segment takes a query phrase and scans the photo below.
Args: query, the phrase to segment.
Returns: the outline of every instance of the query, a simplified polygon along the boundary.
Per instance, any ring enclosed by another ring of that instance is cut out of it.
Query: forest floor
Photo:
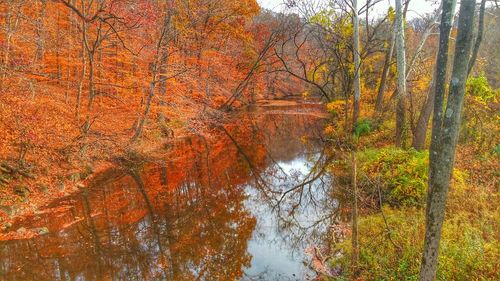
[[[187,133],[187,129],[198,130],[202,122],[193,118],[192,112],[177,112],[173,110],[167,117],[170,130],[167,137],[158,127],[156,116],[152,114],[145,127],[144,134],[138,141],[132,142],[131,138],[134,133],[133,125],[138,117],[136,109],[118,108],[97,100],[91,115],[83,109],[79,117],[75,117],[75,112],[63,96],[56,99],[52,96],[58,94],[55,90],[51,96],[41,93],[31,99],[9,95],[0,95],[0,131],[2,135],[0,139],[0,231],[8,231],[14,220],[23,216],[36,214],[40,207],[55,199],[71,194],[85,187],[94,175],[122,161],[133,160],[160,150],[167,142],[174,140],[173,136],[181,137]],[[81,129],[86,117],[88,115],[92,123],[90,130],[85,135]]]

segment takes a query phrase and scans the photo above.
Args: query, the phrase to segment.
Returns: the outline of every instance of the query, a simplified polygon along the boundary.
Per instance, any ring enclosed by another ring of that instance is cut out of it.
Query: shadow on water
[[[49,233],[32,239],[1,242],[0,247],[0,279],[11,280],[301,280],[312,279],[315,274],[309,269],[305,249],[321,240],[333,218],[336,202],[330,196],[332,181],[325,168],[331,160],[321,141],[322,119],[316,115],[266,110],[256,110],[239,117],[209,138],[192,137],[176,141],[163,160],[132,169],[115,168],[98,175],[88,187],[79,193],[53,202],[37,215],[17,223],[14,228],[48,227]]]

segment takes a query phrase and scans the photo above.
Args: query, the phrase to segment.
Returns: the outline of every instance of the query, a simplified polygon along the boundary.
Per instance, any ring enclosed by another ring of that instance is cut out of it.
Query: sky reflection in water
[[[177,141],[163,160],[135,169],[118,168],[109,170],[97,176],[88,189],[72,196],[55,201],[36,216],[17,223],[12,228],[48,227],[50,233],[34,239],[4,242],[0,245],[0,279],[12,280],[303,280],[313,273],[307,269],[307,259],[304,254],[305,247],[320,238],[329,222],[329,215],[324,207],[336,204],[328,196],[331,180],[320,168],[327,161],[317,133],[321,131],[321,120],[313,115],[255,112],[240,118],[210,139],[195,137]],[[283,192],[306,181],[312,181],[297,192],[290,192],[283,197]]]

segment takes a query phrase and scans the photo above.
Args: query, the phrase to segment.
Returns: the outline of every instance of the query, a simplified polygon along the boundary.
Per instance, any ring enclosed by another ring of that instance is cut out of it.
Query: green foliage
[[[469,78],[466,85],[466,99],[464,107],[461,129],[460,142],[468,142],[476,146],[477,150],[485,149],[491,152],[496,144],[494,143],[498,137],[498,131],[500,119],[498,113],[498,94],[500,90],[495,90],[491,88],[485,76],[481,76]]]
[[[500,155],[500,144],[496,144],[493,150],[493,154],[496,155]]]
[[[493,90],[488,82],[487,78],[483,75],[476,77],[471,77],[467,80],[466,87],[466,93],[474,97],[479,101],[484,104],[491,102],[496,102],[499,90]]]
[[[354,135],[359,138],[361,136],[369,134],[372,130],[372,121],[369,119],[362,119],[357,122],[354,129]]]
[[[421,252],[423,245],[425,222],[422,210],[411,208],[395,209],[385,206],[384,211],[386,221],[380,213],[364,217],[359,220],[360,248],[359,271],[361,280],[417,280],[420,266]],[[494,225],[494,221],[478,220],[471,220],[469,213],[473,213],[474,209],[469,210],[453,210],[444,224],[440,252],[437,280],[499,280],[499,273],[496,269],[496,262],[500,253],[500,245],[495,237],[493,228],[485,227]],[[346,253],[331,262],[335,266],[344,264],[343,268],[348,268],[351,250],[351,240],[346,240],[335,247]],[[345,270],[343,278],[349,279],[349,271]],[[494,208],[489,209],[491,213]]]
[[[359,227],[359,262],[357,267],[359,280],[418,280],[425,230],[425,221],[423,208],[427,181],[428,153],[387,147],[380,149],[368,149],[358,153],[360,189],[364,194],[375,183],[379,182],[384,195],[384,205],[380,213],[378,209],[370,211],[365,210],[365,214],[358,219]],[[455,169],[453,175],[453,183],[450,188],[440,246],[439,266],[436,280],[500,280],[500,273],[497,269],[497,263],[500,252],[499,236],[497,231],[500,220],[498,213],[498,193],[484,186],[474,187],[474,175],[469,172]],[[333,251],[341,254],[330,260],[331,267],[343,269],[342,276],[334,280],[352,280],[350,268],[352,242],[347,235],[347,239],[332,245]]]
[[[428,176],[428,154],[426,151],[420,152],[412,149],[406,150],[395,148],[385,148],[381,149],[368,149],[359,153],[360,170],[369,178],[371,182],[380,182],[383,195],[385,201],[394,206],[423,206]]]

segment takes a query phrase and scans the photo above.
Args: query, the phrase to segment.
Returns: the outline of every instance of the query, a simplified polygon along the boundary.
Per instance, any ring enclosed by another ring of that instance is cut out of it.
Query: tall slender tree
[[[486,0],[481,0],[481,3],[479,11],[479,15],[478,28],[475,41],[470,60],[469,59],[468,70],[468,74],[469,76],[471,72],[476,60],[479,49],[480,46],[482,41],[484,29],[484,17],[486,6]]]
[[[448,33],[447,26],[451,21],[451,17],[453,13],[454,0],[444,0],[440,38],[440,44],[437,62],[436,77],[436,85],[429,168],[429,184],[426,209],[426,230],[420,276],[421,281],[434,280],[436,275],[440,241],[449,186],[454,164],[454,159],[460,124],[471,47],[475,4],[475,0],[462,0],[460,9],[453,67],[448,95],[445,103],[445,93],[446,65]]]
[[[162,67],[162,62],[166,62],[166,58],[168,55],[168,43],[165,47],[165,43],[171,40],[171,16],[172,16],[170,12],[166,12],[163,18],[154,53],[154,59],[151,65],[151,80],[147,91],[148,95],[144,112],[140,117],[136,128],[134,134],[131,139],[132,141],[136,141],[142,134],[143,129],[149,113],[154,95],[156,90],[157,84],[167,80],[166,74],[162,74],[166,77],[159,77],[158,73]]]
[[[375,105],[375,112],[381,112],[383,107],[383,103],[384,95],[386,88],[387,80],[389,73],[390,67],[392,60],[395,42],[395,32],[391,32],[390,38],[387,43],[388,45],[386,51],[383,69],[380,82],[379,84],[377,97]],[[394,30],[394,11],[392,7],[390,7],[388,13],[388,17],[391,22],[391,26]]]
[[[402,0],[396,0],[396,16],[395,23],[396,45],[397,67],[397,99],[396,122],[396,146],[401,146],[402,144],[403,134],[405,121],[405,117],[406,81],[406,65],[404,35],[404,24],[403,7]]]
[[[434,69],[430,83],[428,87],[427,94],[426,98],[421,110],[413,131],[412,145],[414,149],[421,150],[424,148],[426,138],[426,134],[428,125],[432,112],[433,104],[434,104],[436,71]],[[439,20],[441,13],[441,5],[437,12],[435,17],[427,27],[422,37],[421,43],[418,48],[422,49],[427,39],[430,35],[432,30]],[[450,17],[450,22],[447,26],[448,37],[450,32],[452,24],[453,19]],[[414,63],[417,54],[417,51],[412,59],[412,62],[410,66]],[[453,6],[452,16],[455,8]]]
[[[354,74],[354,79],[353,84],[354,88],[353,105],[353,132],[355,128],[359,117],[361,92],[360,85],[360,74],[361,68],[360,57],[359,34],[359,21],[357,0],[353,0],[352,10],[353,16],[353,48]],[[352,171],[352,186],[353,190],[352,219],[352,264],[353,276],[356,276],[357,266],[359,253],[358,236],[358,221],[357,198],[356,166],[355,148],[351,151]]]
[[[353,49],[354,71],[354,78],[353,85],[354,89],[353,102],[353,127],[356,126],[359,117],[361,92],[360,85],[360,58],[359,35],[359,24],[358,9],[357,0],[353,0],[352,7],[353,34]]]

